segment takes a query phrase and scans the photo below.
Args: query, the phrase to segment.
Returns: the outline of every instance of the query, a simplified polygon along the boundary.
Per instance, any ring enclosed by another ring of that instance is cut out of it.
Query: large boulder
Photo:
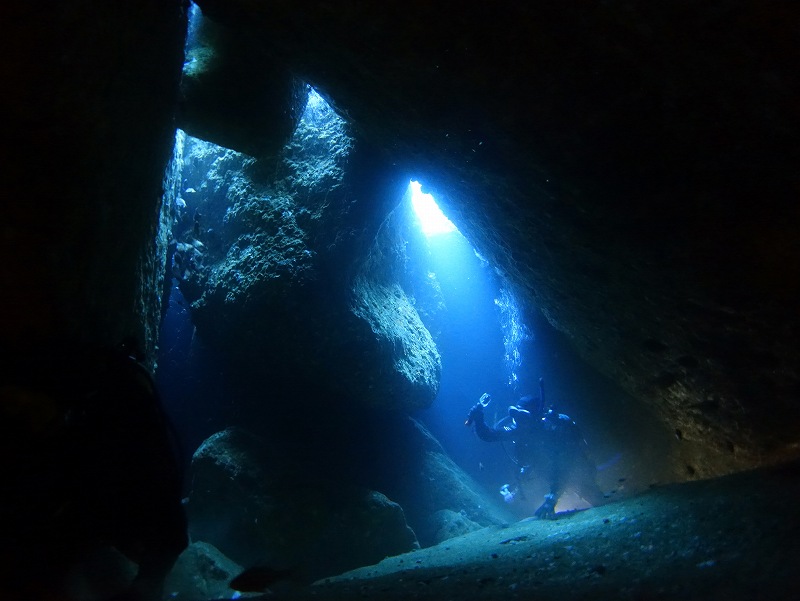
[[[429,407],[438,392],[442,366],[439,352],[432,334],[428,327],[436,294],[430,291],[432,281],[427,275],[411,271],[409,257],[409,203],[403,203],[392,211],[380,227],[351,285],[350,312],[355,318],[351,332],[353,345],[360,350],[359,369],[352,384],[371,405],[410,410]]]
[[[408,441],[408,458],[402,468],[402,474],[398,479],[399,490],[395,495],[403,505],[422,546],[428,546],[478,527],[508,523],[516,519],[510,511],[500,503],[449,457],[439,442],[420,421],[409,418],[402,427]]]
[[[212,545],[205,542],[199,541],[191,544],[179,557],[164,584],[164,592],[170,598],[180,598],[200,600],[205,599],[230,599],[235,598],[236,592],[227,585],[244,570],[241,566],[228,558]]]
[[[314,91],[310,91],[305,114],[279,159],[257,159],[190,137],[184,137],[182,205],[174,227],[176,243],[172,266],[184,296],[193,303],[192,317],[205,341],[227,355],[238,370],[237,380],[298,394],[298,381],[310,400],[338,393],[354,405],[411,410],[428,406],[436,396],[442,364],[433,339],[418,311],[425,306],[414,297],[428,278],[406,272],[405,231],[399,228],[404,216],[391,214],[380,227],[368,227],[359,212],[358,194],[368,193],[359,182],[369,163],[355,151],[345,123]]]
[[[258,523],[258,516],[267,517],[276,504],[271,496],[272,481],[267,470],[269,455],[263,440],[241,429],[230,428],[209,437],[193,455],[191,467],[191,490],[186,507],[190,525],[190,533],[192,540],[210,543],[237,562],[245,565],[258,560],[264,546],[261,529],[269,526],[267,522]]]
[[[192,488],[187,505],[192,540],[211,543],[226,555],[243,566],[268,565],[278,568],[291,568],[300,578],[310,581],[418,548],[416,536],[406,522],[402,508],[379,492],[354,485],[345,479],[334,481],[305,473],[292,475],[279,460],[279,449],[274,449],[263,439],[239,429],[229,428],[210,437],[195,453],[191,471]]]
[[[298,568],[312,575],[329,574],[353,564],[365,564],[380,558],[431,544],[476,528],[507,523],[516,519],[500,500],[486,491],[448,457],[440,443],[419,421],[397,415],[374,421],[374,430],[358,438],[375,462],[371,469],[363,459],[353,461],[349,468],[323,468],[313,461],[307,465],[282,443],[250,433],[240,428],[229,428],[208,438],[193,456],[191,475],[192,488],[187,506],[192,539],[210,543],[235,561],[247,567],[255,562]]]
[[[178,126],[192,135],[253,156],[268,156],[277,155],[290,138],[303,112],[307,96],[306,85],[293,76],[285,66],[270,60],[257,44],[233,30],[202,17],[196,6],[192,11],[181,85],[181,98],[178,115]],[[257,62],[253,60],[253,54],[261,56]]]
[[[434,533],[432,539],[432,544],[435,545],[446,540],[478,530],[484,527],[468,518],[462,512],[458,512],[448,509],[442,509],[434,513],[430,518],[431,529]]]

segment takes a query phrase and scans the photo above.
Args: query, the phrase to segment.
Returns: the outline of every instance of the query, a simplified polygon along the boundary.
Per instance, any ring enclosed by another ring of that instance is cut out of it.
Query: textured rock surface
[[[363,384],[380,394],[370,394],[369,398],[393,408],[419,409],[429,406],[438,391],[442,365],[437,347],[417,308],[417,301],[411,294],[415,287],[407,283],[411,276],[404,270],[408,259],[406,238],[395,213],[403,211],[399,207],[386,220],[379,231],[353,283],[351,312],[368,326],[368,330],[362,329],[354,341],[363,349],[363,364],[373,363],[372,368],[363,370],[359,377]],[[374,342],[389,355],[390,370],[368,359]],[[416,285],[425,278],[416,278]]]
[[[348,196],[351,222],[318,229],[314,244],[334,249],[327,261],[365,256],[376,232],[391,203],[368,193],[413,173],[421,176],[468,238],[524,290],[532,304],[596,367],[660,413],[665,428],[686,444],[687,477],[712,475],[798,453],[798,337],[797,152],[796,5],[737,0],[659,5],[644,1],[606,2],[591,8],[520,2],[501,11],[488,4],[458,7],[423,2],[219,1],[202,1],[209,16],[255,40],[272,59],[314,84],[346,115],[370,157],[360,157],[362,187]],[[154,241],[159,220],[170,218],[159,205],[176,108],[185,17],[181,2],[145,1],[136,7],[98,2],[59,6],[3,4],[3,62],[5,130],[2,235],[3,345],[18,350],[29,344],[114,344],[126,333],[140,336],[152,356],[159,301],[160,251]],[[317,279],[312,294],[293,296],[295,316],[312,316],[305,328],[326,332],[328,320],[316,321],[317,299],[332,289]],[[321,208],[332,181],[316,187],[318,171],[279,171],[277,180],[292,176]],[[286,356],[304,356],[309,346],[278,346]],[[338,349],[345,364],[355,365],[345,343]],[[369,177],[368,160],[385,170]],[[275,174],[275,164],[261,164],[260,173]],[[346,279],[359,267],[344,261]],[[270,211],[251,213],[267,223]],[[351,339],[334,331],[331,340]]]
[[[211,543],[234,560],[244,565],[259,562],[297,565],[317,575],[329,575],[353,565],[364,565],[422,544],[426,546],[472,529],[511,522],[514,517],[493,499],[448,457],[437,440],[419,423],[410,419],[399,421],[404,426],[398,429],[398,418],[386,419],[387,431],[377,427],[374,434],[384,445],[374,446],[378,473],[359,473],[357,464],[349,474],[337,470],[321,469],[314,459],[286,466],[285,455],[294,453],[282,444],[233,427],[212,436],[196,451],[192,463],[192,489],[187,506],[192,538]],[[349,484],[360,481],[387,494]]]
[[[446,509],[435,512],[431,518],[431,522],[432,528],[435,532],[433,539],[433,544],[437,544],[451,538],[464,535],[482,528],[478,523],[474,522],[461,513]]]
[[[504,527],[489,527],[417,552],[394,558],[322,582],[286,597],[294,600],[351,598],[391,600],[414,599],[545,599],[615,600],[628,598],[744,600],[755,598],[790,600],[796,598],[800,590],[796,577],[798,523],[794,499],[799,483],[796,464],[779,470],[765,470],[702,482],[684,483],[658,489],[632,499],[549,521],[526,520]],[[760,515],[758,520],[742,520],[742,515]]]
[[[513,517],[502,504],[487,495],[485,490],[448,457],[441,445],[421,423],[409,418],[401,431],[404,446],[397,448],[395,452],[402,459],[394,471],[397,475],[391,495],[401,502],[422,546],[428,546],[437,542],[448,533],[442,532],[441,516],[456,514],[464,517],[464,527],[496,525],[512,521]]]
[[[243,570],[241,566],[228,558],[212,545],[204,542],[194,542],[181,554],[166,581],[164,586],[165,594],[171,598],[208,599],[221,598],[233,598],[235,592],[227,586],[232,579],[239,575]]]
[[[208,14],[263,50],[249,67],[257,70],[264,56],[317,87],[347,117],[364,150],[358,161],[361,187],[347,193],[348,222],[317,229],[313,247],[332,249],[325,260],[344,266],[342,279],[353,278],[361,264],[342,259],[366,256],[400,182],[418,175],[478,249],[527,293],[528,300],[599,370],[623,385],[637,401],[654,407],[682,449],[686,478],[720,473],[798,454],[798,225],[797,5],[750,0],[662,3],[611,0],[589,8],[558,3],[461,4],[400,1],[332,3],[318,0],[202,0]],[[170,202],[161,206],[162,188],[175,189],[174,203],[188,191],[165,175],[178,101],[185,17],[183,1],[146,0],[138,3],[2,3],[1,29],[4,128],[0,281],[3,287],[0,341],[15,353],[40,344],[70,354],[73,345],[113,345],[129,333],[141,338],[151,359],[155,348],[163,238],[156,241],[158,223],[178,216]],[[770,594],[794,576],[783,546],[793,549],[796,506],[781,509],[798,479],[791,473],[786,482],[735,481],[705,514],[697,487],[671,512],[665,510],[664,531],[686,524],[694,562],[677,575],[668,549],[663,579],[679,599],[699,595]],[[742,548],[753,550],[717,577],[690,529],[703,529],[737,558]],[[272,322],[304,314],[324,342],[329,322],[315,318],[320,305],[310,301],[335,289],[316,279],[314,288]],[[614,572],[609,598],[649,591],[635,588],[654,571],[644,554],[640,570]],[[508,594],[507,580],[494,579],[487,558],[458,593]],[[263,160],[256,174],[316,183],[317,171],[284,171]],[[304,215],[313,223],[316,208],[324,207],[331,182],[305,188],[314,204]],[[291,357],[306,357],[307,347],[280,335],[274,348]],[[576,574],[558,570],[550,596],[561,599]],[[433,583],[451,586],[444,573],[428,572],[412,584],[417,591]],[[334,349],[348,366],[358,365],[346,343]],[[376,440],[371,447],[395,457],[390,441]],[[643,553],[633,530],[622,542]],[[247,214],[268,223],[271,209]],[[347,332],[330,331],[331,340],[350,341]],[[596,569],[582,583],[603,582]],[[742,487],[755,493],[740,506]]]
[[[209,438],[194,455],[192,466],[192,490],[187,507],[193,539],[211,543],[228,556],[247,567],[255,564],[290,567],[305,579],[315,579],[411,550],[419,546],[414,532],[406,522],[403,509],[380,492],[367,490],[327,478],[323,475],[311,476],[304,473],[289,474],[283,471],[278,457],[281,449],[273,448],[265,440],[238,429],[228,429]]]
[[[765,11],[761,4],[747,0],[661,6],[646,2],[606,2],[589,10],[556,4],[520,3],[500,9],[487,5],[453,7],[421,2],[347,3],[201,0],[207,15],[249,34],[323,92],[348,115],[362,138],[383,149],[391,163],[420,175],[471,242],[527,292],[527,297],[597,369],[621,383],[633,396],[657,409],[667,429],[678,430],[688,443],[682,459],[698,475],[711,475],[796,454],[798,429],[797,316],[799,251],[793,233],[798,222],[796,169],[798,117],[792,21],[798,10],[785,3]]]
[[[530,300],[592,364],[660,413],[666,429],[680,432],[688,450],[683,460],[698,476],[718,473],[797,453],[798,271],[796,180],[797,83],[792,76],[795,51],[789,26],[797,8],[779,4],[767,10],[751,0],[662,7],[643,2],[610,2],[589,11],[554,5],[516,5],[502,10],[399,2],[346,4],[204,0],[206,14],[263,48],[252,56],[255,69],[264,54],[315,85],[346,114],[362,141],[378,151],[374,160],[419,174],[470,240],[526,291]],[[129,332],[138,335],[152,353],[160,290],[158,274],[161,252],[154,244],[162,170],[171,140],[170,117],[176,105],[183,19],[179,3],[149,3],[136,15],[97,3],[59,9],[40,19],[40,7],[3,7],[13,28],[4,38],[8,54],[31,59],[4,62],[10,127],[5,148],[7,212],[3,234],[6,320],[3,339],[13,346],[28,338],[114,343]],[[356,230],[371,218],[361,202]],[[354,230],[343,228],[335,233],[339,242]]]
[[[267,470],[269,453],[265,446],[265,441],[243,430],[230,428],[208,438],[192,457],[190,497],[186,506],[190,524],[190,538],[212,544],[233,560],[246,565],[258,560],[264,546],[263,539],[270,540],[261,530],[270,528],[270,524],[264,521],[259,529],[256,522],[257,517],[265,518],[274,507],[274,475]]]
[[[193,303],[193,316],[202,336],[239,364],[242,378],[274,389],[287,388],[295,395],[314,386],[347,395],[350,403],[394,409],[415,409],[428,406],[437,392],[442,363],[433,340],[416,309],[411,276],[403,270],[407,260],[404,241],[394,219],[387,219],[368,251],[366,260],[352,254],[371,238],[356,218],[360,180],[366,166],[354,151],[345,123],[315,94],[291,140],[279,158],[256,159],[191,138],[185,138],[183,198],[186,205],[174,230],[179,241],[172,261],[184,296]]]
[[[277,155],[288,141],[302,114],[306,102],[305,84],[294,78],[284,66],[272,62],[261,50],[259,46],[237,32],[203,18],[199,12],[195,12],[190,25],[186,56],[181,83],[181,102],[179,106],[178,125],[193,136],[255,156]]]

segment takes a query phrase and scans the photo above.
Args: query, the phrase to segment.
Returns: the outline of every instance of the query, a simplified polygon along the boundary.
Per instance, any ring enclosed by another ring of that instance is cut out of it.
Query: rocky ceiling
[[[368,2],[201,0],[202,11],[248,51],[228,50],[229,90],[279,69],[311,83],[352,123],[360,139],[379,149],[385,164],[421,176],[467,237],[516,284],[523,297],[565,335],[586,360],[657,411],[666,426],[684,441],[688,462],[705,476],[786,458],[800,452],[798,355],[800,264],[797,152],[797,9],[787,2],[769,5],[744,0],[703,3],[599,2],[590,7],[539,2],[453,4],[406,1]],[[278,75],[274,89],[287,90],[286,75]],[[242,150],[253,144],[252,136],[242,139]]]
[[[690,2],[605,1],[589,6],[549,2],[461,3],[397,1],[202,0],[201,7],[229,39],[227,58],[240,88],[227,79],[230,112],[246,112],[248,93],[271,99],[275,118],[226,130],[227,144],[255,153],[271,153],[296,96],[292,76],[310,82],[349,120],[357,138],[377,151],[373,159],[400,175],[421,177],[465,235],[513,281],[531,309],[540,311],[590,364],[657,411],[666,427],[680,435],[699,475],[711,475],[787,458],[800,452],[798,356],[800,269],[798,182],[798,9],[794,3],[715,0],[700,5]],[[184,3],[149,0],[131,6],[96,2],[60,6],[8,2],[2,7],[5,140],[3,146],[4,184],[2,343],[9,349],[41,344],[67,349],[78,343],[112,343],[133,330],[154,353],[159,304],[157,292],[166,240],[158,238],[163,173],[173,139],[185,22]],[[192,120],[184,105],[179,117]]]

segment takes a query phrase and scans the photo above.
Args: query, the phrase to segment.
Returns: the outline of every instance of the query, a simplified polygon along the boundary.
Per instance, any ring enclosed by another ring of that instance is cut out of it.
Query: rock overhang
[[[798,359],[789,335],[798,325],[789,312],[798,291],[789,274],[798,262],[798,250],[786,242],[786,225],[798,220],[787,199],[793,184],[787,162],[791,145],[787,134],[797,122],[787,108],[792,89],[777,50],[788,32],[776,19],[759,20],[759,28],[746,24],[755,7],[745,1],[732,10],[609,5],[588,14],[565,7],[513,7],[504,12],[464,7],[460,10],[393,2],[374,7],[359,3],[337,8],[310,1],[300,9],[284,3],[239,2],[225,5],[207,0],[199,3],[213,19],[246,33],[278,60],[313,83],[347,115],[355,131],[401,170],[431,174],[426,183],[475,246],[521,289],[552,325],[568,335],[584,358],[660,413],[666,428],[679,430],[688,442],[685,463],[699,474],[710,475],[790,455],[797,423]],[[741,62],[734,45],[738,38],[772,65],[771,72]],[[747,92],[769,72],[770,99]],[[786,123],[781,127],[758,107],[763,100]],[[772,414],[757,410],[767,397],[781,410]],[[703,35],[716,41],[709,50]]]

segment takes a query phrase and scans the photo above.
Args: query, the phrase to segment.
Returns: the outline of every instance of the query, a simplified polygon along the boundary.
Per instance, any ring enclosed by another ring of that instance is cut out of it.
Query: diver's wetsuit
[[[604,496],[594,480],[596,470],[583,451],[584,443],[578,427],[568,416],[549,411],[537,419],[532,413],[514,406],[509,408],[509,415],[501,420],[493,427],[489,427],[484,420],[482,408],[479,403],[470,412],[477,436],[486,442],[509,441],[513,443],[515,457],[520,467],[520,477],[524,477],[534,469],[543,475],[549,486],[549,493],[545,498],[545,502],[536,512],[537,517],[554,517],[554,509],[568,482],[574,485],[577,493],[592,505],[602,504]]]

